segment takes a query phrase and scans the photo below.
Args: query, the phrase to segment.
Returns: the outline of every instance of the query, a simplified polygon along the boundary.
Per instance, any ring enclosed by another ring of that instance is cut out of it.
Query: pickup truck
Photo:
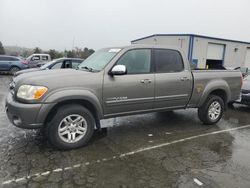
[[[16,76],[10,84],[10,91],[6,100],[6,110],[9,120],[17,127],[30,129],[43,128],[49,141],[56,147],[60,149],[71,149],[80,147],[86,144],[92,136],[95,129],[101,129],[100,119],[144,113],[191,108],[198,108],[198,117],[205,124],[215,124],[220,120],[229,102],[234,101],[240,97],[240,93],[242,81],[242,77],[240,71],[230,70],[191,70],[189,62],[181,49],[172,47],[156,45],[132,45],[130,46],[101,49],[93,54],[82,63],[77,70],[70,69],[62,70],[53,70],[27,73]]]

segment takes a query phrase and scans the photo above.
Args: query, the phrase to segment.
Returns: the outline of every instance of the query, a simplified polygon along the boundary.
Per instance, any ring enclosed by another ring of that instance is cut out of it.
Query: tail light
[[[21,63],[27,65],[28,63],[28,61],[24,60],[22,60]]]

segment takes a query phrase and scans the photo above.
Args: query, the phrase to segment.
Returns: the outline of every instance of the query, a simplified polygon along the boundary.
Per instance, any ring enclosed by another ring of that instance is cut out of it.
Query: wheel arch
[[[100,129],[100,114],[99,114],[97,109],[96,108],[92,103],[87,100],[79,99],[70,99],[72,100],[67,100],[57,103],[47,112],[47,116],[45,118],[45,124],[49,122],[53,117],[53,116],[57,111],[57,110],[63,106],[68,105],[80,105],[85,107],[86,108],[93,114],[95,121],[97,129]]]
[[[231,97],[230,90],[230,88],[226,81],[222,80],[216,80],[208,84],[204,90],[202,95],[198,107],[202,106],[206,100],[209,95],[215,95],[221,97],[223,100],[226,107],[226,103],[227,104]]]
[[[56,92],[55,92],[44,99],[43,100],[42,102],[45,103],[44,107],[45,108],[40,110],[40,116],[44,116],[39,118],[43,119],[43,121],[45,124],[50,121],[53,116],[61,106],[72,104],[81,105],[88,109],[93,115],[95,119],[96,123],[96,126],[99,130],[100,126],[100,119],[102,119],[103,115],[102,107],[101,104],[98,99],[92,92],[83,90],[66,89]],[[46,106],[49,105],[50,107]]]

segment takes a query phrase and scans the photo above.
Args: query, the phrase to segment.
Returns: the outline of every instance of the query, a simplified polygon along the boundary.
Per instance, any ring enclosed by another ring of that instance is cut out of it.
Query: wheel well
[[[223,100],[225,105],[227,102],[227,95],[225,91],[221,89],[217,89],[219,90],[215,90],[210,93],[210,95],[215,95],[221,97]]]
[[[12,65],[9,70],[10,70],[15,67],[16,68],[20,69],[21,68],[15,65]]]
[[[81,105],[88,109],[93,115],[95,119],[97,129],[100,129],[100,121],[99,116],[97,112],[97,110],[93,104],[86,100],[81,100],[75,99],[77,100],[69,100],[60,102],[53,107],[49,112],[45,120],[45,124],[50,121],[53,117],[53,113],[54,115],[60,107],[65,105],[72,104],[76,104]]]

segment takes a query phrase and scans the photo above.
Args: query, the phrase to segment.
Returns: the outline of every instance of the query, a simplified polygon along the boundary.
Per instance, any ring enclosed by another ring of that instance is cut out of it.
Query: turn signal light
[[[37,88],[33,95],[33,99],[38,99],[44,95],[44,94],[47,90],[47,88],[45,87],[39,87],[41,88]]]

